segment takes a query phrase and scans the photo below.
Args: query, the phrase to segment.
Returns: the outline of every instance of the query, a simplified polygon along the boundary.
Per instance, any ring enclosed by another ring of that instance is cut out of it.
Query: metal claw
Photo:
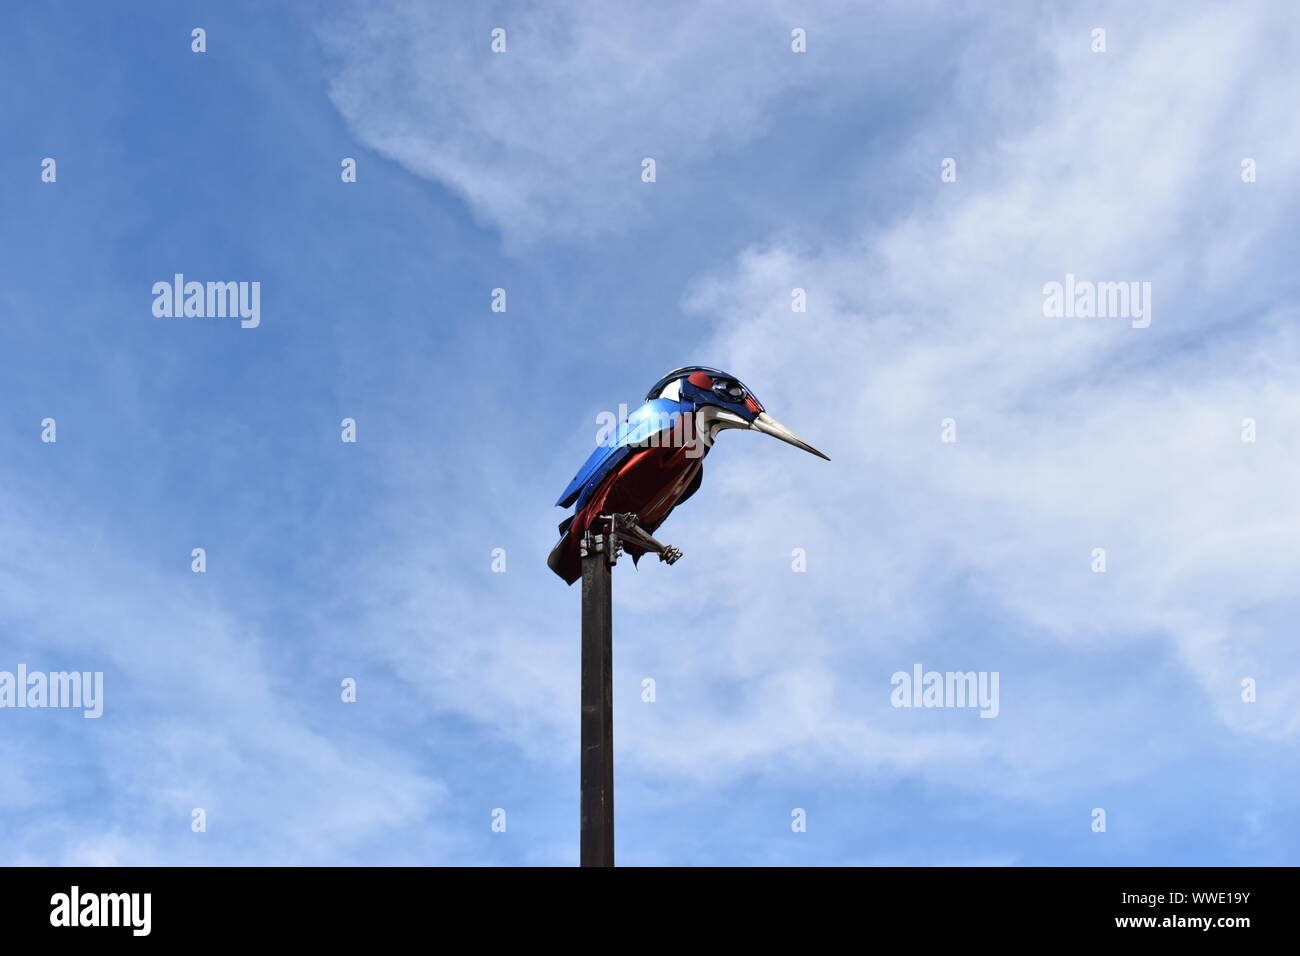
[[[625,538],[635,543],[645,551],[657,554],[662,562],[672,565],[682,557],[683,552],[679,549],[669,545],[662,544],[637,524],[638,516],[634,513],[619,513],[611,515],[599,515],[600,519],[610,521],[612,532],[620,538]]]
[[[619,534],[612,529],[608,534],[596,534],[589,530],[583,536],[580,540],[579,552],[581,557],[585,558],[594,554],[604,554],[609,565],[615,565],[623,552],[622,544]]]

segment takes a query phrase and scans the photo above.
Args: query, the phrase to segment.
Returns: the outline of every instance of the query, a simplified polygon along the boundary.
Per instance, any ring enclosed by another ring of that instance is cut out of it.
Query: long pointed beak
[[[751,428],[770,435],[830,462],[830,458],[821,452],[771,417],[765,412],[761,412],[751,424]]]

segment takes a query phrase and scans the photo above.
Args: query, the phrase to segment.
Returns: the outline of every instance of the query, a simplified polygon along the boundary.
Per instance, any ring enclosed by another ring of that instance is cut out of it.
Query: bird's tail
[[[547,561],[551,570],[571,585],[581,577],[581,559],[578,552],[577,541],[572,535],[571,530],[566,529],[559,541],[550,554]]]

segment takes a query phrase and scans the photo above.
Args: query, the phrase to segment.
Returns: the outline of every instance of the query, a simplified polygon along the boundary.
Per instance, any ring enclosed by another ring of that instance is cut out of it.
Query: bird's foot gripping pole
[[[682,551],[672,546],[660,543],[637,524],[638,516],[634,513],[618,513],[610,515],[601,515],[600,519],[610,521],[611,536],[617,541],[619,537],[635,543],[646,551],[656,553],[662,562],[672,565],[682,557]],[[621,550],[621,545],[616,543],[615,551]]]

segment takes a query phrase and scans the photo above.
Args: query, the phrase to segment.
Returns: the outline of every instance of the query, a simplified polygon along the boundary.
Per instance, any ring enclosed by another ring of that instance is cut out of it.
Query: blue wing
[[[661,398],[648,401],[629,415],[612,439],[597,447],[557,501],[557,506],[566,508],[590,494],[605,476],[631,454],[633,446],[644,443],[656,434],[674,427],[682,415],[691,408],[690,404]]]

